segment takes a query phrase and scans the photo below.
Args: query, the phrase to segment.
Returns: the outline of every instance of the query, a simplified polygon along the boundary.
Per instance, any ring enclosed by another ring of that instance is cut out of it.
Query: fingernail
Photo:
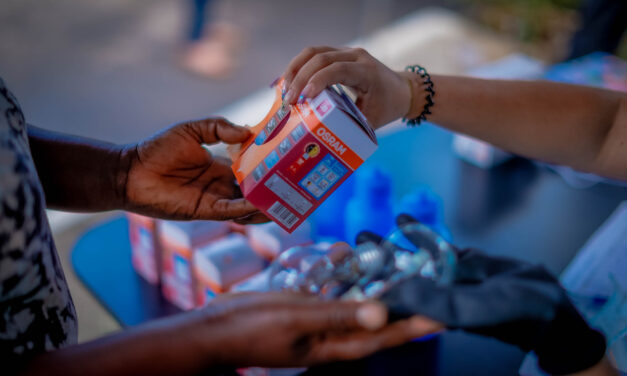
[[[304,88],[301,93],[301,97],[305,98],[309,98],[309,94],[310,94],[312,90],[312,86],[311,84],[307,84]]]
[[[294,91],[290,89],[287,93],[284,98],[284,102],[290,104],[291,104],[293,99],[294,99],[295,95]]]
[[[370,330],[375,330],[380,328],[385,325],[387,318],[387,313],[386,309],[382,306],[378,304],[369,303],[359,308],[356,313],[356,318],[359,324],[364,328]]]
[[[309,93],[310,93],[312,89],[312,85],[308,83],[302,91],[298,99],[298,103],[301,104],[305,102],[305,100],[309,97]]]
[[[285,100],[286,90],[285,88],[282,88],[281,94],[282,100]]]

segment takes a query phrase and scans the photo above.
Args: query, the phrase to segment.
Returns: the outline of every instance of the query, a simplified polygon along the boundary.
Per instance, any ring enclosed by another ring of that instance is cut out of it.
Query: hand
[[[598,363],[603,357],[605,350],[605,342],[602,335],[589,327],[570,302],[565,292],[556,279],[542,267],[511,259],[488,256],[473,250],[459,252],[454,283],[443,285],[421,277],[410,278],[392,287],[383,295],[382,300],[388,307],[391,313],[401,317],[421,314],[443,323],[448,327],[495,338],[517,346],[526,351],[536,351],[541,368],[552,374],[568,374],[587,369]],[[416,221],[406,215],[401,215],[397,220],[402,230],[403,225]],[[382,238],[367,233],[359,235],[359,239],[380,242]],[[413,237],[408,234],[407,238],[415,244],[425,244],[426,240]]]
[[[223,119],[217,118],[204,119],[175,125],[164,131],[125,150],[124,155],[129,159],[124,192],[126,209],[151,216],[167,219],[183,219],[234,220],[240,223],[251,223],[268,221],[266,217],[257,210],[254,206],[244,199],[230,167],[230,161],[224,158],[215,157],[201,145],[221,142],[233,144],[244,142],[251,134],[246,128],[236,126]]]
[[[313,98],[328,86],[339,83],[352,88],[357,96],[356,104],[374,128],[378,128],[390,122],[405,116],[410,110],[410,87],[402,73],[395,72],[373,57],[365,50],[358,48],[309,47],[305,49],[290,62],[284,73],[286,95],[284,101],[290,104],[295,104],[301,95],[305,98]]]
[[[303,366],[333,361],[360,358],[382,349],[402,344],[414,338],[440,330],[442,325],[426,318],[415,317],[387,325],[387,311],[380,303],[364,303],[337,301],[323,301],[318,298],[299,294],[284,293],[250,293],[221,295],[200,312],[206,316],[207,325],[203,328],[197,325],[196,334],[215,344],[208,356],[216,359],[213,363],[223,366],[249,366],[282,367]]]

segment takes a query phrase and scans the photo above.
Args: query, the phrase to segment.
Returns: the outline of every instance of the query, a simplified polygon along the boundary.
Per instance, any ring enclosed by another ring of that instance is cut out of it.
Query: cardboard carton
[[[246,235],[253,250],[262,257],[269,261],[273,261],[280,253],[291,247],[298,245],[313,244],[311,225],[306,221],[291,234],[287,232],[277,224],[272,222],[262,224],[246,226]]]
[[[187,310],[195,307],[194,291],[196,283],[193,271],[193,255],[197,249],[226,235],[230,231],[227,222],[207,221],[192,221],[188,222],[172,221],[159,221],[158,235],[162,250],[162,291],[165,298],[180,308]]]
[[[156,220],[151,218],[132,213],[126,213],[129,226],[129,238],[132,252],[132,264],[136,272],[151,284],[159,284],[161,271],[160,264],[160,248],[156,233]]]
[[[260,272],[266,265],[264,259],[253,251],[246,237],[241,234],[234,233],[197,249],[193,256],[194,260],[194,271],[196,279],[196,305],[201,306],[205,305],[218,294],[226,292],[234,285]]]
[[[245,197],[289,233],[293,232],[302,222],[377,149],[377,141],[374,132],[364,117],[340,87],[327,88],[316,97],[294,106],[283,106],[280,88],[282,80],[275,85],[276,98],[272,108],[263,121],[251,129],[253,135],[234,156],[233,170]]]

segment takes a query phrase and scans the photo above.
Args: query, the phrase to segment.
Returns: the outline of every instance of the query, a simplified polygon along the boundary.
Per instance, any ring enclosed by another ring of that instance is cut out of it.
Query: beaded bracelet
[[[421,122],[426,121],[426,116],[431,114],[430,108],[434,105],[433,97],[435,96],[434,85],[429,74],[424,67],[417,65],[406,66],[405,70],[417,74],[422,80],[422,84],[424,85],[424,89],[426,93],[426,103],[420,115],[412,119],[403,118],[403,121],[409,126],[417,126],[421,124]],[[411,101],[409,114],[411,114],[414,100],[414,95],[413,86],[410,79],[407,80],[410,87],[410,101]]]

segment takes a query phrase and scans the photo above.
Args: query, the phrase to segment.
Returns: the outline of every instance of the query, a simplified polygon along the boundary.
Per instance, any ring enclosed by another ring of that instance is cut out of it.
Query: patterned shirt
[[[29,356],[76,343],[77,337],[77,320],[73,304],[57,254],[45,212],[46,205],[42,187],[30,151],[25,120],[19,104],[0,78],[0,358],[6,359],[13,356]]]

